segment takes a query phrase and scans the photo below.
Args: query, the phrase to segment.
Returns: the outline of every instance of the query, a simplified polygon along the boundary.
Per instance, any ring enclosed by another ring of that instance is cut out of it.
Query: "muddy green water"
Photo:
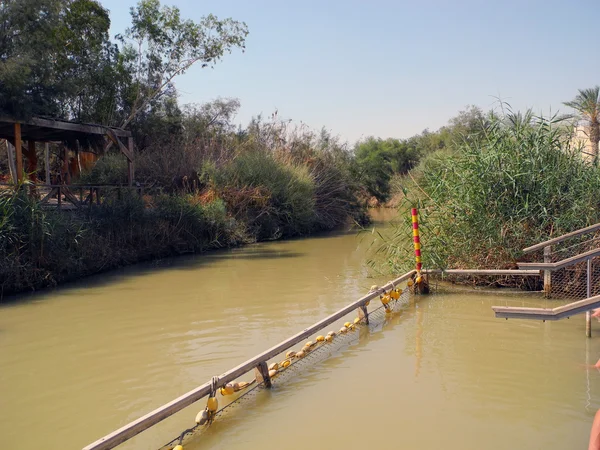
[[[364,263],[372,239],[371,235],[341,234],[260,245],[129,268],[0,306],[0,442],[3,448],[52,450],[77,449],[204,382],[300,330],[362,295],[372,284],[386,280],[368,278]],[[494,320],[491,305],[555,306],[550,302],[526,296],[456,292],[423,297],[374,331],[320,363],[308,368],[270,392],[262,392],[184,448],[188,449],[332,449],[336,448],[419,449],[586,449],[590,423],[600,404],[600,372],[584,368],[600,357],[600,324],[594,324],[594,337],[586,341],[582,316],[554,323]],[[181,412],[118,448],[156,449],[192,424],[201,403]]]

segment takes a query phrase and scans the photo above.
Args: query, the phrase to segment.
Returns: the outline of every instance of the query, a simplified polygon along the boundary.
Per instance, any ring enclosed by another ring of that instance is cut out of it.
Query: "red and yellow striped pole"
[[[421,251],[421,246],[419,233],[418,218],[418,211],[415,207],[411,209],[412,218],[413,236],[415,255],[417,275],[419,278],[421,275],[422,264]]]

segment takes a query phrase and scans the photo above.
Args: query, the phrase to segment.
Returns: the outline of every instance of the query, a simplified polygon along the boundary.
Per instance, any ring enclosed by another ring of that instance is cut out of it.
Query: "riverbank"
[[[190,194],[161,195],[140,197],[133,195],[118,199],[107,198],[102,205],[90,209],[75,211],[61,211],[44,209],[24,192],[3,192],[0,196],[0,300],[7,295],[50,287],[98,273],[144,261],[229,247],[235,247],[255,242],[283,239],[320,233],[368,222],[367,211],[356,203],[341,201],[343,206],[334,211],[328,206],[322,206],[314,193],[304,190],[299,198],[296,188],[288,194],[279,192],[278,198],[262,184],[248,189],[216,188]]]

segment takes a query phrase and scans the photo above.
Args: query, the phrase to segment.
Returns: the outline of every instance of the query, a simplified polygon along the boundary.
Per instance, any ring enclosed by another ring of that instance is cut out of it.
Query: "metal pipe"
[[[589,257],[587,260],[587,298],[591,298],[591,290],[592,268],[592,261]],[[586,311],[586,337],[591,337],[591,319],[592,315],[591,311]]]

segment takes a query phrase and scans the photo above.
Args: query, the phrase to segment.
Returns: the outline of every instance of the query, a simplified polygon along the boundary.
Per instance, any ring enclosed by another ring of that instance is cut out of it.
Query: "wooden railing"
[[[107,194],[115,194],[117,199],[121,199],[124,192],[134,193],[140,196],[144,195],[144,185],[139,185],[135,186],[119,185],[87,184],[43,184],[25,183],[19,186],[11,183],[0,183],[1,186],[16,188],[28,189],[32,196],[37,197],[42,205],[50,205],[62,210],[66,202],[78,209],[95,204],[100,205]],[[56,198],[56,203],[51,201]]]
[[[216,388],[220,388],[233,381],[242,375],[263,365],[271,358],[289,349],[306,338],[314,334],[358,308],[366,308],[366,303],[398,285],[400,283],[412,277],[417,271],[413,270],[399,277],[376,290],[370,292],[366,295],[336,312],[280,343],[254,357],[231,369],[217,377]],[[211,380],[130,423],[87,446],[82,450],[107,450],[113,448],[197,401],[209,395],[213,386]]]

